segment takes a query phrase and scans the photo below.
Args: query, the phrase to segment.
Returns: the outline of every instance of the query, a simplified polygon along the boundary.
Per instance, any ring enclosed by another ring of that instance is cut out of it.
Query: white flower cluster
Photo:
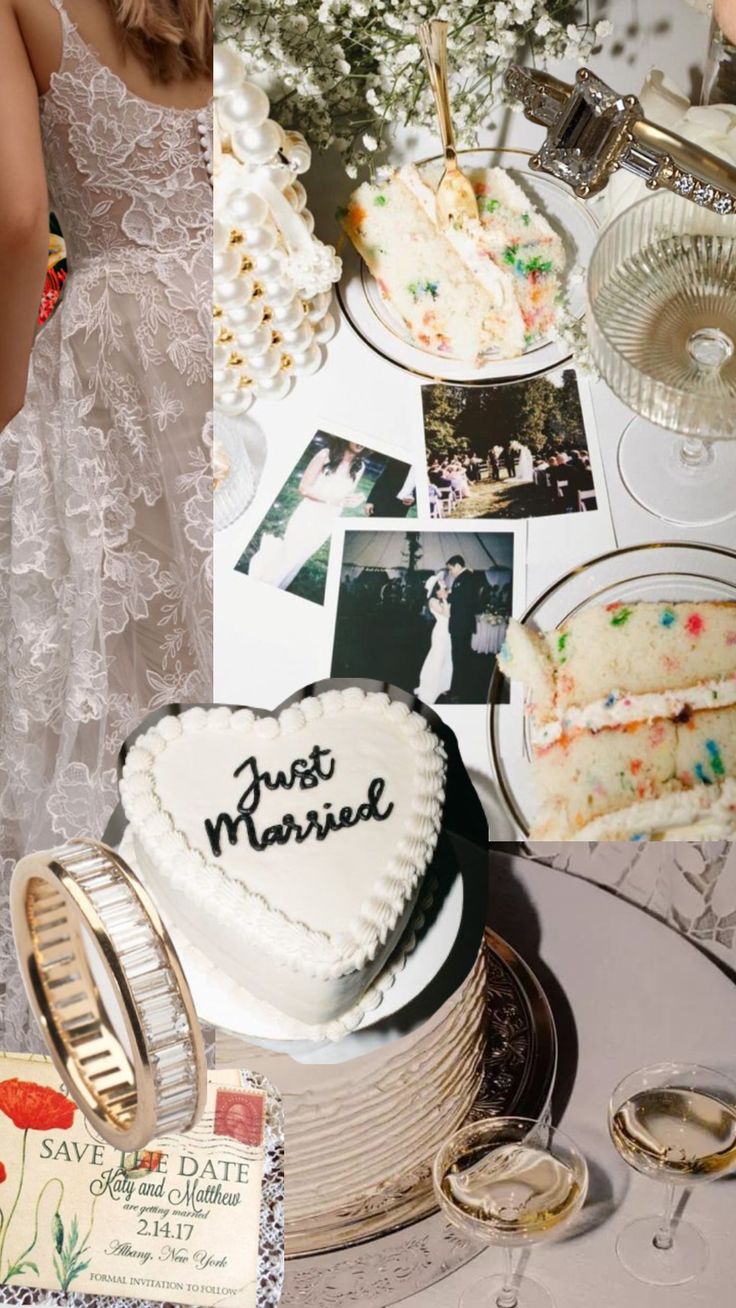
[[[244,54],[246,72],[268,92],[276,119],[296,121],[316,149],[338,148],[350,177],[375,160],[393,126],[435,126],[434,107],[416,35],[417,24],[434,17],[448,20],[448,45],[453,91],[453,116],[459,144],[475,145],[477,133],[500,102],[502,76],[510,63],[520,58],[586,60],[597,43],[610,34],[610,22],[572,24],[564,20],[571,6],[564,0],[448,0],[438,5],[418,0],[219,0],[217,14],[219,38],[231,38]]]

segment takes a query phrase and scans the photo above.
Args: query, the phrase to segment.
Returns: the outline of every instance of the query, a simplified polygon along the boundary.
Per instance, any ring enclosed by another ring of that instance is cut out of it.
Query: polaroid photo
[[[549,516],[589,513],[607,507],[605,482],[590,406],[584,401],[576,370],[567,368],[511,383],[473,387],[434,383],[421,387],[427,460],[429,507],[431,519],[478,520],[532,519]]]
[[[335,613],[331,675],[337,677],[363,677],[386,681],[418,696],[426,705],[486,705],[491,679],[511,615],[518,616],[524,604],[526,524],[508,524],[480,532],[473,523],[434,524],[429,529],[417,525],[398,528],[387,522],[379,524],[343,524],[335,533],[335,560],[330,579],[330,597]]]
[[[312,437],[235,566],[235,570],[319,605],[324,603],[333,526],[341,518],[416,518],[416,471],[408,462],[374,448],[363,435],[334,424],[319,429]]]

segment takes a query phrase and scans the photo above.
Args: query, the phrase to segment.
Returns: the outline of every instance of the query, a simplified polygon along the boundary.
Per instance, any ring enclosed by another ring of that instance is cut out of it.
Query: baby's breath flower
[[[560,19],[567,7],[557,0],[444,0],[438,5],[424,0],[216,0],[218,37],[233,39],[245,57],[247,73],[270,92],[273,117],[284,126],[301,129],[315,149],[337,148],[349,176],[356,177],[360,168],[374,169],[394,127],[436,127],[435,111],[416,35],[417,23],[428,17],[446,18],[456,133],[461,144],[476,144],[477,135],[503,101],[502,80],[506,68],[525,47],[539,64],[550,59],[586,60],[594,45],[610,33],[610,24],[603,19],[594,26],[566,24]]]

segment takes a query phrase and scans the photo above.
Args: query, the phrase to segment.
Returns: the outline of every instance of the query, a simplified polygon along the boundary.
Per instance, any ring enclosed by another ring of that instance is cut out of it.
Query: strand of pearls
[[[215,124],[214,135],[214,404],[220,412],[234,417],[247,411],[254,398],[279,399],[290,391],[295,375],[316,372],[323,360],[322,348],[335,332],[335,320],[330,312],[333,283],[339,279],[342,265],[333,248],[313,237],[314,220],[306,207],[307,194],[298,177],[309,169],[311,149],[299,132],[286,132],[269,117],[270,102],[262,89],[246,79],[241,55],[229,44],[218,44],[214,53]]]

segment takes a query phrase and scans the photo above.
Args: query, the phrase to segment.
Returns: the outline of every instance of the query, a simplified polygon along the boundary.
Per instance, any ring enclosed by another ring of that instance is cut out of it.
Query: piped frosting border
[[[137,845],[142,854],[173,887],[211,913],[213,889],[226,900],[222,911],[242,914],[243,934],[270,940],[281,961],[294,970],[328,981],[364,968],[383,947],[402,916],[432,858],[442,822],[446,767],[445,747],[423,718],[386,694],[352,687],[342,690],[330,690],[287,707],[278,716],[260,717],[248,709],[232,709],[226,706],[187,709],[178,716],[167,716],[140,736],[127,754],[120,783],[120,796]],[[293,734],[323,717],[329,717],[344,710],[382,716],[407,736],[416,757],[412,803],[409,817],[386,867],[377,876],[374,888],[344,932],[333,936],[319,932],[270,905],[266,899],[224,872],[222,867],[191,846],[170,812],[163,807],[156,789],[154,766],[161,753],[184,734],[235,729],[258,740]]]

